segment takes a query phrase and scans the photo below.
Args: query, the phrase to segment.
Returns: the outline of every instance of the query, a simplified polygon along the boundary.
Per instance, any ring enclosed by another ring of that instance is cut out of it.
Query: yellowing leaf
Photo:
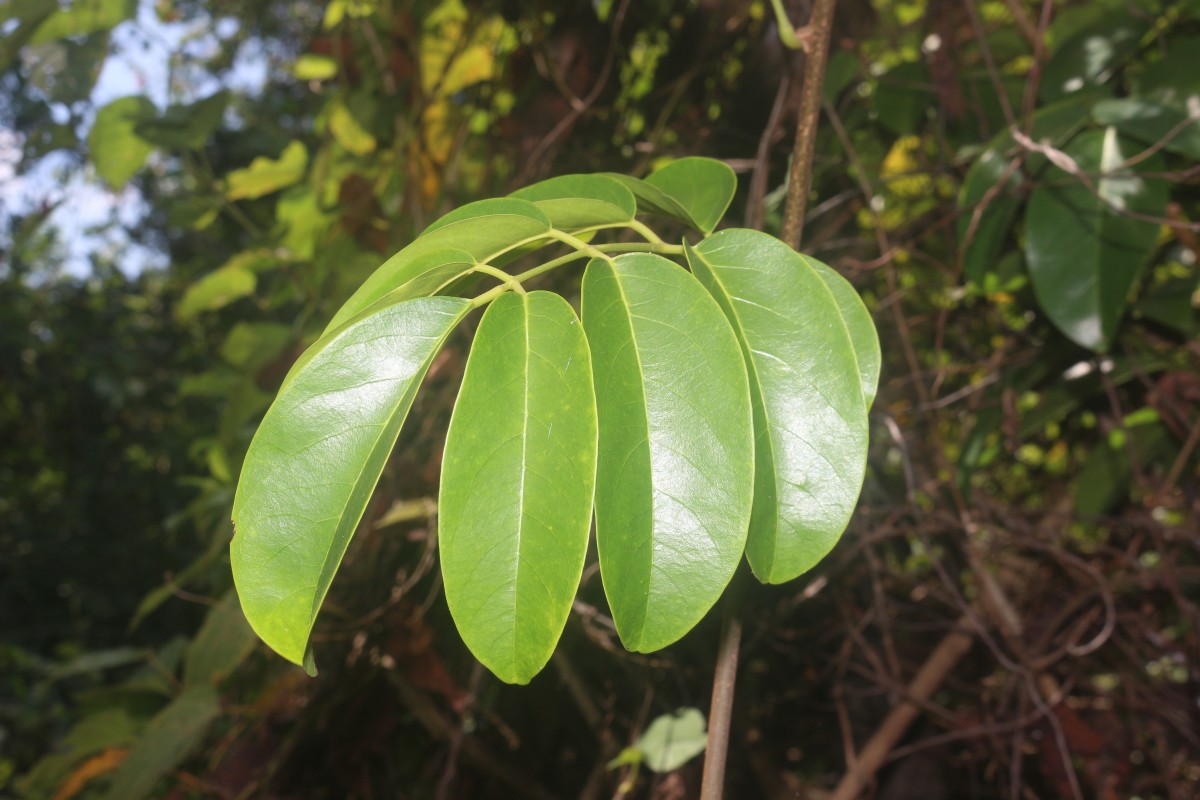
[[[307,150],[301,141],[291,141],[278,159],[260,157],[253,160],[249,167],[232,171],[228,176],[228,187],[226,195],[230,200],[258,198],[287,187],[299,181],[303,176],[307,165],[308,157]]]
[[[254,273],[238,266],[229,265],[218,269],[202,278],[187,289],[175,312],[176,318],[180,320],[188,320],[205,311],[217,310],[242,297],[252,294],[256,290],[257,279]]]
[[[376,138],[362,127],[345,105],[338,105],[332,113],[329,122],[330,131],[341,146],[350,152],[358,156],[366,155],[374,151],[377,143]]]
[[[321,80],[333,77],[337,71],[337,65],[333,58],[327,56],[315,54],[304,54],[297,61],[293,68],[293,75],[302,80]]]
[[[493,16],[470,27],[468,41],[464,42],[468,13],[459,0],[447,0],[427,17],[420,43],[419,54],[423,90],[438,99],[448,97],[467,87],[489,79],[495,74],[495,52],[512,44],[513,32],[500,16]]]

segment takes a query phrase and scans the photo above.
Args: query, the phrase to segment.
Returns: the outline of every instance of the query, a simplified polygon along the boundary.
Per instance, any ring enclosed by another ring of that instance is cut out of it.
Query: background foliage
[[[741,175],[732,217],[777,233],[802,59],[780,47],[770,4],[749,0],[470,3],[453,0],[346,0],[248,3],[12,0],[0,10],[0,792],[19,797],[260,796],[305,797],[686,797],[696,790],[699,762],[650,756],[666,773],[636,772],[637,758],[612,761],[662,714],[707,703],[717,626],[710,619],[678,644],[649,658],[619,648],[591,566],[552,668],[523,689],[487,680],[456,637],[438,587],[434,521],[442,436],[463,368],[465,335],[436,361],[316,630],[323,677],[312,682],[256,646],[229,594],[229,504],[248,440],[290,364],[372,269],[448,209],[555,174],[609,170],[641,174],[674,155],[725,158]],[[864,501],[842,545],[805,579],[746,593],[747,630],[729,779],[730,796],[821,796],[950,629],[974,639],[870,788],[880,796],[1189,797],[1200,777],[1200,611],[1196,608],[1200,351],[1198,340],[1200,3],[1151,0],[844,0],[838,5],[804,249],[847,275],[866,296],[885,344]],[[105,71],[167,37],[170,52],[114,97]],[[81,232],[69,218],[83,193],[114,198],[112,221]],[[800,21],[807,3],[783,4]]]

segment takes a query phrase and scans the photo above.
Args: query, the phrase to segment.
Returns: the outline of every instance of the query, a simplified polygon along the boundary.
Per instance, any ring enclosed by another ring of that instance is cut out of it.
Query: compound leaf
[[[595,504],[598,548],[603,582],[618,632],[627,649],[648,652],[678,640],[709,610],[731,578],[744,549],[753,497],[753,426],[746,372],[737,341],[717,304],[691,274],[658,255],[628,254],[609,260],[592,260],[583,279],[583,321],[592,352],[600,432]]]
[[[236,534],[230,547],[234,577],[245,617],[261,639],[286,658],[314,670],[305,650],[316,615],[375,486],[424,375],[449,334],[472,306],[465,299],[437,297],[409,300],[358,318],[319,340],[293,368],[254,436],[244,463],[233,507]]]
[[[815,565],[838,541],[852,514],[864,479],[868,434],[866,398],[853,340],[838,301],[820,273],[784,243],[762,232],[729,229],[710,237],[686,252],[695,274],[717,300],[736,333],[748,368],[755,427],[755,482],[753,511],[746,553],[755,575],[766,584],[792,580]]]
[[[567,620],[582,571],[590,530],[597,442],[596,415],[589,349],[575,312],[560,295],[540,291],[527,294],[505,294],[491,303],[478,328],[447,436],[439,501],[439,546],[447,601],[457,627],[469,649],[502,680],[525,684],[547,663]]]

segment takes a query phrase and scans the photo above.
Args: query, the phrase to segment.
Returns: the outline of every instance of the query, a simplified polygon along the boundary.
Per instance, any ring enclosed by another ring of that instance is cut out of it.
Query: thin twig
[[[737,591],[735,587],[727,598],[726,613],[718,653],[708,725],[708,736],[700,800],[720,800],[723,796],[725,768],[729,742],[729,735],[742,629]]]
[[[974,638],[965,631],[970,628],[970,621],[964,617],[955,622],[954,629],[944,637],[920,669],[908,687],[906,698],[890,712],[859,754],[857,759],[827,800],[855,800],[887,760],[894,747],[918,715],[920,704],[926,701],[941,685],[952,669],[971,647]]]
[[[816,0],[808,27],[808,53],[804,60],[804,72],[798,121],[789,178],[784,220],[780,238],[795,250],[800,247],[807,197],[811,182],[811,166],[815,145],[817,126],[822,103],[825,70],[836,0]]]

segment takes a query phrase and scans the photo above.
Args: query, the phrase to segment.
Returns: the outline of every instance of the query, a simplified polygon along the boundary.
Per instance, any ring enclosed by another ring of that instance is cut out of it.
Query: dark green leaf
[[[878,79],[874,97],[874,109],[884,127],[897,136],[913,135],[922,128],[930,108],[936,105],[937,99],[932,87],[928,69],[923,61],[899,63]]]
[[[613,178],[602,175],[579,174],[556,177],[529,186],[512,193],[510,197],[531,201],[545,213],[555,228],[571,231],[598,226],[626,223],[634,218],[637,210],[635,199],[629,189]]]
[[[1172,107],[1134,99],[1114,99],[1099,102],[1093,107],[1092,114],[1098,124],[1116,127],[1120,132],[1138,140],[1147,145],[1160,145],[1163,149],[1200,161],[1200,113],[1189,113]]]
[[[461,636],[477,658],[508,683],[527,683],[548,661],[566,622],[581,575],[590,529],[596,458],[596,413],[590,355],[578,318],[564,298],[544,291],[525,295],[506,293],[491,303],[478,329],[446,439],[439,504],[439,544],[447,601]]]
[[[362,285],[337,313],[326,329],[326,334],[387,295],[434,270],[443,273],[432,253],[453,250],[453,263],[458,263],[463,253],[474,263],[487,262],[498,255],[535,242],[547,236],[551,228],[549,218],[531,202],[507,198],[480,201],[462,206],[429,226],[418,238],[378,268]]]
[[[1105,351],[1111,344],[1129,294],[1143,263],[1155,245],[1158,229],[1155,224],[1128,216],[1124,211],[1160,216],[1164,215],[1168,192],[1163,181],[1143,178],[1120,165],[1139,150],[1120,138],[1113,127],[1102,131],[1089,132],[1074,140],[1065,151],[1094,184],[1090,189],[1080,179],[1055,168],[1048,170],[1041,185],[1031,195],[1026,217],[1026,256],[1035,293],[1048,318],[1066,335],[1080,345],[1098,351]],[[1152,156],[1138,165],[1149,172],[1162,170],[1161,159]]]
[[[838,301],[822,277],[806,260],[778,239],[757,231],[728,229],[686,250],[694,272],[717,300],[738,337],[748,369],[755,428],[755,478],[754,503],[746,554],[756,576],[765,583],[783,583],[807,571],[829,552],[846,527],[858,499],[865,472],[868,432],[864,386],[855,349]],[[867,317],[865,336],[874,339],[873,326]]]
[[[592,260],[583,280],[583,320],[592,351],[600,431],[596,500],[597,539],[603,582],[620,638],[628,649],[646,652],[662,648],[684,635],[712,606],[730,579],[743,551],[752,503],[753,469],[753,427],[745,366],[736,339],[717,304],[690,274],[658,255],[628,254],[609,261]]]
[[[1170,106],[1186,111],[1191,98],[1200,97],[1200,70],[1196,70],[1196,53],[1200,51],[1200,37],[1169,39],[1169,53],[1160,60],[1148,66],[1137,79],[1135,95],[1138,99]]]
[[[1017,192],[1021,183],[1019,170],[1010,168],[1010,159],[1001,151],[989,148],[977,159],[968,172],[960,191],[958,199],[959,216],[957,222],[958,239],[964,248],[963,259],[964,277],[979,286],[998,257],[1006,240],[1011,233],[1012,223],[1023,199]],[[987,204],[980,208],[986,199]]]
[[[142,121],[134,128],[137,135],[147,141],[166,148],[183,149],[197,149],[204,146],[212,132],[220,125],[228,100],[229,92],[219,91],[208,97],[187,105],[170,106],[161,117]]]
[[[206,684],[217,684],[231,673],[253,650],[258,640],[246,621],[239,606],[235,592],[229,591],[209,612],[196,636],[188,645],[183,670],[183,680],[185,687]]]
[[[233,572],[245,617],[261,638],[285,658],[301,664],[315,617],[383,468],[422,379],[447,336],[470,309],[469,301],[455,298],[423,298],[405,301],[357,319],[315,343],[289,374],[249,447],[232,510],[236,533],[230,548]]]
[[[1086,87],[1105,83],[1137,49],[1142,38],[1150,28],[1150,20],[1122,13],[1105,14],[1098,22],[1075,33],[1058,47],[1044,67],[1038,92],[1043,101],[1050,102]]]
[[[220,713],[219,700],[215,688],[210,685],[199,685],[187,689],[152,719],[114,775],[112,785],[106,797],[110,800],[140,800],[150,795],[158,781],[179,765],[198,744],[212,722]]]
[[[1193,337],[1200,333],[1200,308],[1193,304],[1194,299],[1200,299],[1200,276],[1194,275],[1186,278],[1172,278],[1145,295],[1136,303],[1135,310],[1146,318],[1168,327],[1188,337]]]
[[[967,280],[981,286],[997,262],[1007,240],[1012,234],[1012,223],[1024,197],[1017,193],[1022,183],[1022,171],[1010,168],[1011,159],[1016,158],[1015,143],[1009,130],[995,136],[968,172],[958,198],[957,234],[961,247],[965,242],[964,273]],[[1098,93],[1093,90],[1079,92],[1039,110],[1034,114],[1029,135],[1035,141],[1061,147],[1088,122],[1088,110]],[[1023,173],[1036,174],[1045,164],[1044,156],[1027,153]],[[994,192],[990,201],[979,213],[978,223],[973,222],[979,206],[1003,178],[1006,184]],[[973,223],[975,228],[972,238],[968,239]]]

